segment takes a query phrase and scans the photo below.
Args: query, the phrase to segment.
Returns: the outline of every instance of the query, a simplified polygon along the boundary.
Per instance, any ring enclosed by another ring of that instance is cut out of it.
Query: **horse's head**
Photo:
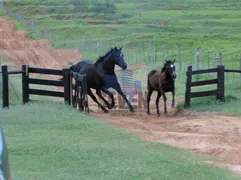
[[[174,66],[175,60],[171,61],[172,60],[166,60],[164,65],[163,70],[168,74],[174,79],[176,78],[175,65]]]
[[[115,47],[112,55],[113,59],[115,62],[115,64],[119,65],[124,71],[127,67],[127,62],[126,64],[125,59],[123,53],[121,52],[122,48],[122,46],[119,50],[117,47]]]

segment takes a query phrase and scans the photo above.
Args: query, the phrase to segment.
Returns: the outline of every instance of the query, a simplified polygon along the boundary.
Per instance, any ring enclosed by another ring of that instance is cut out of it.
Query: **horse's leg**
[[[159,90],[156,98],[156,106],[157,116],[160,116],[159,107],[159,100],[161,96],[161,92],[160,94]]]
[[[97,99],[92,92],[90,88],[88,88],[87,91],[88,95],[93,99],[93,101],[97,103],[106,114],[108,111],[109,110],[107,110],[99,103]]]
[[[153,92],[153,89],[151,88],[148,89],[147,100],[147,114],[150,115],[150,105],[149,107],[150,104],[151,96]]]
[[[115,105],[114,97],[112,93],[107,89],[106,88],[102,88],[102,91],[105,93],[111,98],[112,102],[110,106],[110,107],[107,108],[112,109]]]
[[[131,104],[126,97],[126,96],[121,89],[120,85],[119,84],[118,82],[115,86],[116,87],[111,87],[114,89],[121,95],[128,105],[129,108],[131,112],[134,112],[134,109]]]
[[[172,102],[171,107],[174,108],[175,104],[175,90],[173,90],[172,93]]]
[[[167,98],[165,94],[165,93],[161,87],[160,91],[162,96],[163,96],[164,106],[164,113],[167,114],[167,108],[166,104]]]
[[[108,109],[111,109],[110,106],[109,102],[102,96],[101,91],[99,88],[97,91],[96,89],[96,94],[103,100],[106,105],[107,105]]]

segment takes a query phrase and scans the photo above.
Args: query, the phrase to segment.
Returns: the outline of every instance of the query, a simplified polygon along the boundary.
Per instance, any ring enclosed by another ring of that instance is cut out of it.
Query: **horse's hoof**
[[[130,112],[134,112],[136,111],[132,108],[131,110],[130,108]]]
[[[164,112],[165,115],[167,115],[167,112]]]
[[[171,108],[174,108],[174,105],[171,105]]]
[[[147,115],[151,115],[150,112],[147,112]]]
[[[108,109],[110,109],[114,108],[115,104],[115,103],[110,104],[112,105],[108,105]]]
[[[157,113],[157,117],[160,117],[160,113]]]
[[[103,109],[104,113],[109,113],[109,111],[108,110],[104,110]]]
[[[112,109],[113,107],[109,105],[107,107],[108,109]]]

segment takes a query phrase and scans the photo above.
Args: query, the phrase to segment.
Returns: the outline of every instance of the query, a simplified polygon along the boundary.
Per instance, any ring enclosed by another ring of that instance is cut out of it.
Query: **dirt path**
[[[148,116],[143,110],[132,113],[122,110],[114,110],[107,114],[100,112],[91,112],[90,115],[106,122],[111,123],[119,127],[138,132],[143,139],[148,141],[165,143],[200,154],[213,155],[219,158],[217,161],[208,163],[224,166],[237,173],[241,174],[241,118],[239,117],[228,115],[220,115],[216,113],[201,113],[186,111],[182,111],[178,112],[173,109],[169,109],[168,115],[162,115],[158,118],[155,114],[155,108],[152,108],[152,115]]]

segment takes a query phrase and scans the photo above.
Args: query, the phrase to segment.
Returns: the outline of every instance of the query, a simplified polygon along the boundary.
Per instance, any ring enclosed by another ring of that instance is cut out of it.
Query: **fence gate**
[[[81,112],[82,111],[89,113],[88,101],[87,88],[87,84],[86,75],[84,74],[79,74],[72,71],[70,73],[70,87],[71,99],[71,103],[74,108],[78,108]],[[73,81],[74,79],[74,83]]]
[[[3,102],[3,108],[9,107],[9,98],[8,79],[9,75],[14,74],[18,74],[22,75],[22,100],[23,104],[24,104],[30,101],[30,95],[37,95],[46,96],[59,97],[64,98],[65,103],[70,104],[72,103],[74,107],[77,102],[81,111],[89,112],[88,105],[87,89],[87,85],[86,76],[74,73],[67,69],[60,70],[29,67],[27,65],[23,65],[21,70],[12,71],[8,71],[7,65],[1,66],[2,72],[2,82],[3,88],[2,92]],[[54,80],[34,78],[29,75],[34,74],[51,75],[60,76],[59,80]],[[64,87],[64,92],[54,91],[52,87],[50,91],[43,88],[36,88],[30,87],[31,83],[33,85],[42,85],[54,87]],[[75,86],[72,85],[72,80],[75,79]],[[74,98],[70,96],[73,94],[73,88],[75,94]]]
[[[216,68],[206,69],[201,70],[197,70],[193,71],[192,68],[192,66],[188,66],[188,69],[186,74],[187,76],[186,84],[185,103],[185,107],[189,107],[190,105],[191,98],[203,97],[206,96],[216,96],[218,100],[224,101],[224,88],[225,90],[224,81],[224,73],[225,71],[224,66],[221,65]],[[217,74],[217,78],[213,79],[205,80],[200,81],[192,82],[192,76],[194,75],[210,73],[214,73],[215,71]],[[213,90],[204,91],[198,92],[191,92],[191,87],[203,86],[207,85],[211,85],[212,84],[217,84],[217,89]]]

